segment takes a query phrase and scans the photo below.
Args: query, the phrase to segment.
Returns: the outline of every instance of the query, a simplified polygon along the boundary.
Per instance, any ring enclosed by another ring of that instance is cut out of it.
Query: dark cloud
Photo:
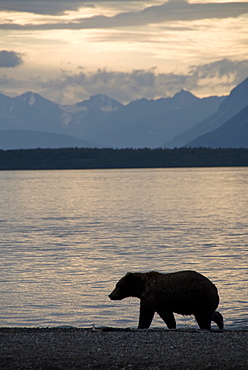
[[[223,19],[231,17],[237,17],[248,12],[248,2],[216,3],[207,3],[191,4],[183,0],[177,1],[170,1],[161,5],[151,6],[139,12],[126,12],[120,13],[112,17],[100,16],[95,16],[87,18],[81,18],[71,22],[33,24],[22,25],[11,23],[1,24],[0,28],[4,29],[35,30],[64,29],[85,29],[116,28],[121,27],[145,25],[153,23],[159,23],[171,21],[190,21],[206,19]]]
[[[56,15],[63,14],[67,10],[76,10],[85,5],[88,6],[92,6],[91,1],[85,2],[87,1],[80,1],[74,0],[70,1],[66,0],[5,0],[1,5],[1,10],[10,11],[28,12],[31,13],[47,15]]]
[[[22,55],[21,53],[17,53],[13,51],[1,50],[0,53],[0,68],[13,68],[23,63]]]
[[[94,7],[95,3],[107,2],[120,3],[124,0],[6,0],[1,6],[1,10],[10,11],[28,12],[30,13],[46,15],[59,15],[69,10],[77,10],[83,7]],[[147,1],[139,0],[129,0],[128,1],[139,2],[143,2]]]

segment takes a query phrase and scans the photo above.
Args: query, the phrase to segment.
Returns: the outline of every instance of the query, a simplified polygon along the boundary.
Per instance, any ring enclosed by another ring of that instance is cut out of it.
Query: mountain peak
[[[106,113],[111,112],[113,112],[119,109],[122,105],[121,103],[120,103],[116,100],[108,97],[108,96],[100,94],[96,94],[98,95],[91,96],[88,100],[85,100],[74,105],[78,106],[76,107],[81,107],[85,110],[91,111],[92,109],[100,111],[99,110]]]
[[[175,95],[181,94],[182,95],[188,95],[195,96],[190,92],[186,90],[182,89],[177,93]]]
[[[39,104],[48,104],[49,106],[53,105],[57,106],[59,104],[54,103],[40,95],[40,94],[32,92],[27,92],[17,97],[16,99],[21,100],[27,103],[31,106],[32,106],[38,103]]]
[[[247,100],[248,94],[248,78],[245,79],[245,80],[238,85],[231,91],[229,96],[220,104],[219,109],[221,111],[232,109],[236,109],[236,113],[247,105],[248,99]]]
[[[23,101],[25,101],[30,105],[34,105],[39,95],[35,93],[31,92],[27,92],[23,94],[19,97],[21,97]]]
[[[172,98],[168,98],[168,99],[171,103],[172,107],[172,109],[186,109],[200,99],[198,98],[191,93],[187,91],[182,89],[181,91],[175,94]]]
[[[187,100],[191,99],[191,101],[194,100],[194,101],[200,99],[198,98],[190,92],[183,89],[180,90],[180,91],[173,96],[173,98],[178,99],[178,98],[182,100],[189,99]]]
[[[245,94],[243,93],[247,94],[248,92],[248,78],[247,78],[244,80],[231,91],[230,96],[232,95],[239,94]]]
[[[105,102],[111,100],[108,96],[101,94],[97,94],[93,96],[91,96],[89,100],[91,101],[98,102]]]

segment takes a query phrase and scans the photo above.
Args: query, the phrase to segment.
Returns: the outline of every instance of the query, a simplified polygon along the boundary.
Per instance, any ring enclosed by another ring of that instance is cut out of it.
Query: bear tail
[[[220,330],[223,330],[224,326],[224,322],[223,317],[218,311],[215,311],[212,317],[212,321],[214,321],[218,326]]]

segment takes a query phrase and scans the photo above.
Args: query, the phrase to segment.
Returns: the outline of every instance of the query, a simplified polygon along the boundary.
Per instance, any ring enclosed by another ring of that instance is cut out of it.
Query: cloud
[[[123,0],[93,0],[95,1],[89,0],[5,0],[1,6],[1,11],[12,11],[25,12],[44,15],[59,15],[63,14],[67,11],[75,11],[80,8],[87,7],[95,7],[95,5],[93,4],[110,2],[115,3],[123,3]],[[149,0],[142,1],[144,0],[127,0],[130,2],[144,2]]]
[[[233,82],[231,83],[238,84],[243,80],[248,77],[248,60],[236,61],[231,60],[226,58],[226,59],[221,60],[206,64],[202,64],[197,66],[191,66],[189,70],[189,75],[190,75],[198,80],[211,79],[215,78],[222,79],[224,78]]]
[[[23,63],[22,55],[23,54],[12,51],[2,50],[0,52],[0,68],[13,68]]]
[[[70,29],[74,30],[87,29],[103,29],[146,25],[154,23],[154,24],[175,21],[191,21],[207,19],[222,19],[239,16],[248,13],[248,3],[246,2],[209,3],[189,3],[184,0],[179,0],[177,1],[170,1],[161,5],[150,6],[141,11],[129,12],[121,12],[111,17],[101,15],[84,18],[79,18],[69,22],[46,23],[40,24],[31,24],[21,25],[17,23],[6,23],[0,25],[0,29],[25,30],[40,30],[63,29]]]
[[[30,13],[46,15],[56,15],[63,14],[67,10],[77,10],[81,7],[83,7],[85,2],[85,6],[90,6],[88,2],[74,0],[70,1],[66,0],[6,0],[1,5],[1,10],[10,11],[26,12]]]
[[[94,72],[90,72],[82,68],[76,73],[65,71],[61,71],[60,75],[52,79],[36,78],[26,78],[21,80],[4,78],[0,79],[1,88],[4,94],[15,91],[19,94],[29,91],[34,91],[53,101],[63,104],[71,104],[83,100],[100,93],[116,99],[124,103],[143,98],[154,99],[161,97],[171,96],[182,89],[188,90],[198,96],[220,95],[225,94],[242,81],[248,76],[248,60],[234,61],[228,59],[224,59],[210,63],[190,67],[186,73],[160,73],[156,68],[135,70],[128,72],[112,71],[105,69],[99,69]]]

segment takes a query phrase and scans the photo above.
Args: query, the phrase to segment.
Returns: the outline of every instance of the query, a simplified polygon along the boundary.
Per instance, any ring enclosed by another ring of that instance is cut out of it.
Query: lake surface
[[[151,271],[170,272],[187,269],[193,269],[205,275],[218,286],[221,301],[218,309],[224,316],[226,328],[248,328],[248,294],[247,289],[248,267],[248,168],[192,168],[186,169],[71,170],[59,171],[0,171],[0,326],[55,326],[66,325],[82,327],[100,326],[137,327],[139,311],[139,299],[130,297],[122,301],[110,301],[108,295],[113,289],[117,281],[128,271]],[[179,327],[197,328],[194,318],[175,315]],[[151,327],[165,327],[164,322],[156,315]]]

